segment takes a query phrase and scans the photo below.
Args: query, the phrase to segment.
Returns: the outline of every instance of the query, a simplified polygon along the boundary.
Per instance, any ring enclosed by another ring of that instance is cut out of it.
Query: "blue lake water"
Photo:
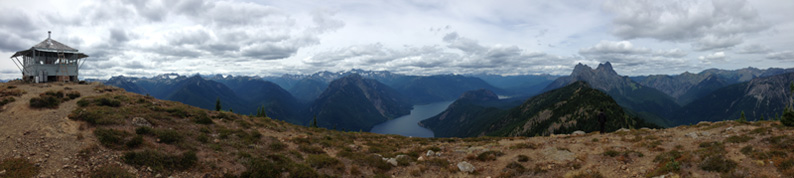
[[[422,127],[418,125],[419,122],[426,119],[434,116],[444,111],[453,101],[449,101],[445,102],[441,102],[422,105],[414,105],[409,115],[403,116],[372,127],[371,132],[382,134],[392,134],[416,137],[434,137],[434,133],[430,130]]]

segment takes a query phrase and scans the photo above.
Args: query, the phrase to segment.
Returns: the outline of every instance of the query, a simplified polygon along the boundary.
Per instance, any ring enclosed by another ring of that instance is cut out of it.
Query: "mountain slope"
[[[303,101],[312,101],[318,98],[328,86],[328,83],[319,80],[308,78],[306,78],[299,81],[291,88],[289,90],[290,93],[297,98]]]
[[[530,99],[520,106],[509,110],[504,117],[491,124],[486,132],[487,135],[496,136],[531,136],[570,133],[577,130],[581,130],[587,132],[591,132],[601,130],[596,116],[603,110],[606,117],[605,130],[609,132],[624,128],[658,127],[639,118],[626,114],[621,106],[616,103],[609,95],[598,90],[591,88],[587,83],[580,81],[571,84],[565,87],[544,93]]]
[[[667,126],[670,124],[668,119],[674,111],[680,108],[673,98],[653,88],[644,86],[635,82],[628,77],[618,75],[613,69],[610,63],[606,62],[593,69],[585,65],[581,64],[576,65],[571,75],[564,77],[560,77],[544,89],[546,91],[562,87],[577,81],[586,81],[592,88],[600,90],[611,96],[619,105],[624,107],[650,122],[662,126]]]
[[[540,94],[525,101],[520,106],[509,108],[503,108],[489,107],[472,103],[470,98],[462,98],[454,103],[446,110],[438,115],[420,122],[425,126],[433,130],[436,136],[445,137],[453,136],[458,137],[487,136],[530,136],[568,133],[578,130],[589,132],[600,130],[596,117],[599,109],[603,109],[609,119],[606,125],[607,131],[613,131],[622,128],[655,127],[638,118],[627,115],[620,106],[605,93],[591,88],[585,82],[579,81],[567,86]]]
[[[403,115],[409,114],[412,107],[397,91],[377,81],[370,79],[365,79],[356,74],[351,74],[330,83],[328,87],[313,104],[309,111],[316,117],[319,126],[327,128],[334,128],[346,130],[358,130],[369,131],[372,126]]]
[[[758,119],[763,116],[765,118],[772,118],[777,114],[782,113],[784,107],[791,103],[791,97],[788,86],[794,79],[794,73],[788,73],[753,79],[747,82],[735,84],[730,86],[719,89],[683,107],[676,114],[674,122],[677,124],[692,124],[701,121],[715,121],[737,119],[742,111],[744,111],[748,120],[753,120]]]
[[[237,77],[229,76],[225,77],[217,76],[210,79],[216,81],[229,87],[238,97],[243,99],[240,101],[227,101],[227,103],[232,102],[246,105],[236,113],[249,114],[255,114],[258,108],[264,106],[269,117],[281,119],[293,123],[301,123],[303,118],[308,117],[300,113],[306,106],[301,103],[288,92],[276,84],[271,82],[252,77]]]
[[[437,115],[424,120],[420,122],[421,126],[430,129],[434,132],[435,137],[469,137],[478,136],[493,119],[501,117],[507,109],[517,106],[521,104],[521,100],[499,100],[496,94],[488,90],[481,89],[466,92],[459,97],[456,101],[449,105],[447,109]]]

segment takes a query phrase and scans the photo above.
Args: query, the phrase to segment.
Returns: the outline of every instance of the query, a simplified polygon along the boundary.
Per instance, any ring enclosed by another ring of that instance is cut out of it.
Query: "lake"
[[[446,102],[440,102],[422,105],[414,105],[409,115],[406,115],[375,126],[371,129],[371,132],[382,134],[392,134],[416,137],[434,137],[434,133],[430,130],[419,126],[418,123],[423,120],[434,116],[444,111],[453,101],[448,101]]]

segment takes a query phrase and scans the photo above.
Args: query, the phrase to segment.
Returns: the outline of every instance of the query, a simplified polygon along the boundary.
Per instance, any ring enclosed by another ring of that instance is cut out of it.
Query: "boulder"
[[[587,134],[583,131],[579,130],[575,131],[571,134],[574,136],[581,136]]]
[[[397,159],[393,158],[390,158],[385,161],[393,166],[398,166],[398,164]]]
[[[426,154],[427,158],[428,157],[435,155],[435,152],[431,150],[428,150]]]
[[[690,132],[684,135],[687,137],[694,138],[696,138],[694,139],[698,138],[698,134],[695,132]]]
[[[419,158],[417,158],[417,161],[423,161],[426,159],[422,156],[419,156]]]
[[[465,161],[457,163],[457,166],[461,172],[472,173],[477,169],[471,164]]]
[[[139,127],[152,127],[151,123],[149,122],[145,119],[141,117],[134,117],[132,120],[132,124]]]

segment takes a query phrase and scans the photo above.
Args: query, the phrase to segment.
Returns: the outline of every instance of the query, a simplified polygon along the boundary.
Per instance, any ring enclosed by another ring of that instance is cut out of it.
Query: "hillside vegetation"
[[[2,106],[0,113],[0,177],[266,177],[538,177],[648,177],[660,175],[691,177],[794,177],[794,130],[775,121],[745,122],[705,122],[695,125],[664,129],[622,129],[612,133],[566,134],[536,137],[415,138],[359,132],[344,132],[299,126],[266,117],[249,117],[222,111],[210,111],[175,102],[159,100],[99,84],[82,85],[72,84],[0,84],[2,92],[18,89],[20,94],[10,95],[14,100]],[[30,108],[29,100],[43,93],[60,90],[81,93],[79,97],[61,103],[55,108]]]

